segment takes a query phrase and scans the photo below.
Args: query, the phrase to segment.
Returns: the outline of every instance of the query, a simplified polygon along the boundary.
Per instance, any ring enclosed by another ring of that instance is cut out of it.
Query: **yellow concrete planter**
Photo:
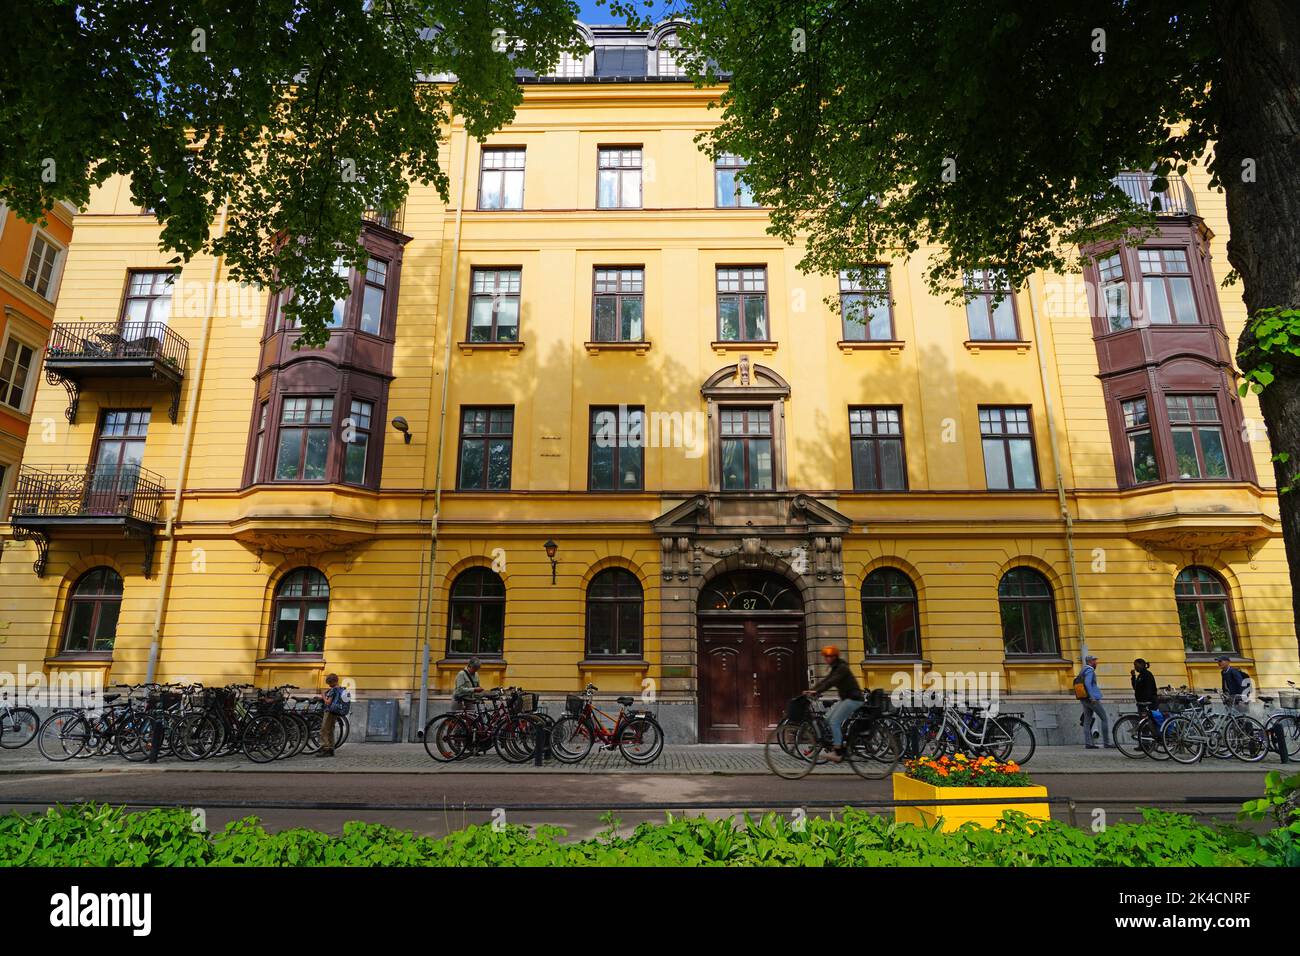
[[[943,818],[942,832],[954,831],[964,823],[972,821],[982,826],[991,826],[1000,819],[1004,811],[1010,809],[1022,812],[1033,819],[1050,820],[1050,810],[1048,803],[1000,803],[962,804],[960,800],[1003,798],[1047,797],[1047,788],[1042,786],[1014,787],[939,787],[908,777],[900,772],[892,775],[894,799],[901,801],[944,800],[953,802],[938,806],[912,807],[895,807],[895,820],[899,823],[911,823],[931,828],[939,818]]]

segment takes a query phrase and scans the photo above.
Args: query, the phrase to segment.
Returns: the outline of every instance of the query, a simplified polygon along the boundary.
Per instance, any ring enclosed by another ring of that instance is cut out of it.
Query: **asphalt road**
[[[220,829],[228,820],[257,815],[269,830],[300,826],[338,833],[346,821],[360,819],[438,836],[471,823],[490,822],[497,807],[511,824],[562,826],[572,839],[590,836],[606,828],[600,816],[611,809],[626,829],[643,820],[661,821],[667,809],[716,817],[770,808],[789,814],[798,806],[813,816],[850,804],[891,799],[890,781],[866,781],[850,776],[814,775],[799,781],[784,781],[774,776],[736,775],[453,774],[214,772],[161,773],[141,770],[18,774],[0,777],[0,812],[29,812],[59,803],[94,801],[143,806],[166,804],[203,808],[209,830]],[[1137,774],[1119,773],[1034,774],[1053,797],[1074,797],[1076,825],[1091,826],[1096,808],[1105,811],[1107,822],[1137,819],[1137,808],[1153,806],[1233,821],[1241,801],[1263,793],[1263,768],[1238,772]],[[1068,821],[1070,808],[1053,806],[1053,816]]]

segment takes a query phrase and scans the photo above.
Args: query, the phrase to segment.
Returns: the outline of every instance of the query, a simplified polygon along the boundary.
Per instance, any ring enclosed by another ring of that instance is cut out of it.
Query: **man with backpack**
[[[340,716],[346,716],[350,710],[350,696],[346,688],[341,685],[337,674],[332,673],[326,676],[327,689],[319,696],[325,705],[320,732],[320,746],[315,756],[320,757],[333,757],[335,753],[334,746],[337,722]]]
[[[1094,721],[1099,720],[1104,747],[1109,749],[1113,746],[1111,741],[1109,718],[1101,702],[1102,693],[1097,683],[1096,672],[1097,656],[1090,655],[1085,658],[1085,666],[1074,680],[1076,695],[1081,703],[1083,709],[1082,720],[1085,749],[1098,749],[1093,740],[1093,729]]]

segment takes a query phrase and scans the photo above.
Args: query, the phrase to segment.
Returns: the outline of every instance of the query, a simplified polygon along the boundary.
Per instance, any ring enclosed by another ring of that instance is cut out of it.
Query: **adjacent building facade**
[[[1158,232],[1133,245],[1099,249],[1077,276],[1042,275],[1010,294],[996,268],[972,272],[965,304],[931,295],[921,278],[925,254],[825,277],[799,273],[800,251],[775,241],[743,184],[743,160],[699,151],[717,90],[697,89],[675,67],[671,23],[648,34],[593,27],[587,57],[565,58],[554,77],[526,78],[517,121],[482,144],[450,130],[451,203],[416,185],[403,211],[373,215],[363,228],[369,266],[355,273],[325,349],[295,349],[276,300],[229,282],[222,262],[197,258],[171,277],[153,218],[132,207],[125,183],[107,182],[77,220],[42,386],[30,414],[49,438],[31,446],[11,498],[0,570],[0,667],[95,672],[109,679],[318,684],[328,670],[354,681],[361,697],[399,698],[410,737],[427,687],[433,714],[469,655],[482,659],[485,679],[557,695],[595,682],[603,693],[653,693],[673,738],[731,743],[762,739],[813,669],[821,645],[838,644],[871,687],[979,679],[1027,712],[1048,741],[1075,733],[1071,683],[1084,647],[1101,658],[1102,687],[1122,698],[1133,657],[1149,659],[1160,683],[1218,686],[1214,656],[1228,653],[1269,688],[1300,672],[1268,444],[1253,398],[1238,399],[1231,351],[1245,314],[1237,295],[1221,290],[1227,226],[1222,198],[1196,169],[1162,201]],[[1135,174],[1123,185],[1145,200],[1150,178]]]

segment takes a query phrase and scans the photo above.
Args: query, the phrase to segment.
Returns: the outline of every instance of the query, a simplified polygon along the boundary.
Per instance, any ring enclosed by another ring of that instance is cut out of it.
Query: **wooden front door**
[[[784,715],[788,701],[806,687],[802,615],[749,615],[726,613],[699,616],[700,677],[699,730],[701,743],[739,743],[762,742]]]

